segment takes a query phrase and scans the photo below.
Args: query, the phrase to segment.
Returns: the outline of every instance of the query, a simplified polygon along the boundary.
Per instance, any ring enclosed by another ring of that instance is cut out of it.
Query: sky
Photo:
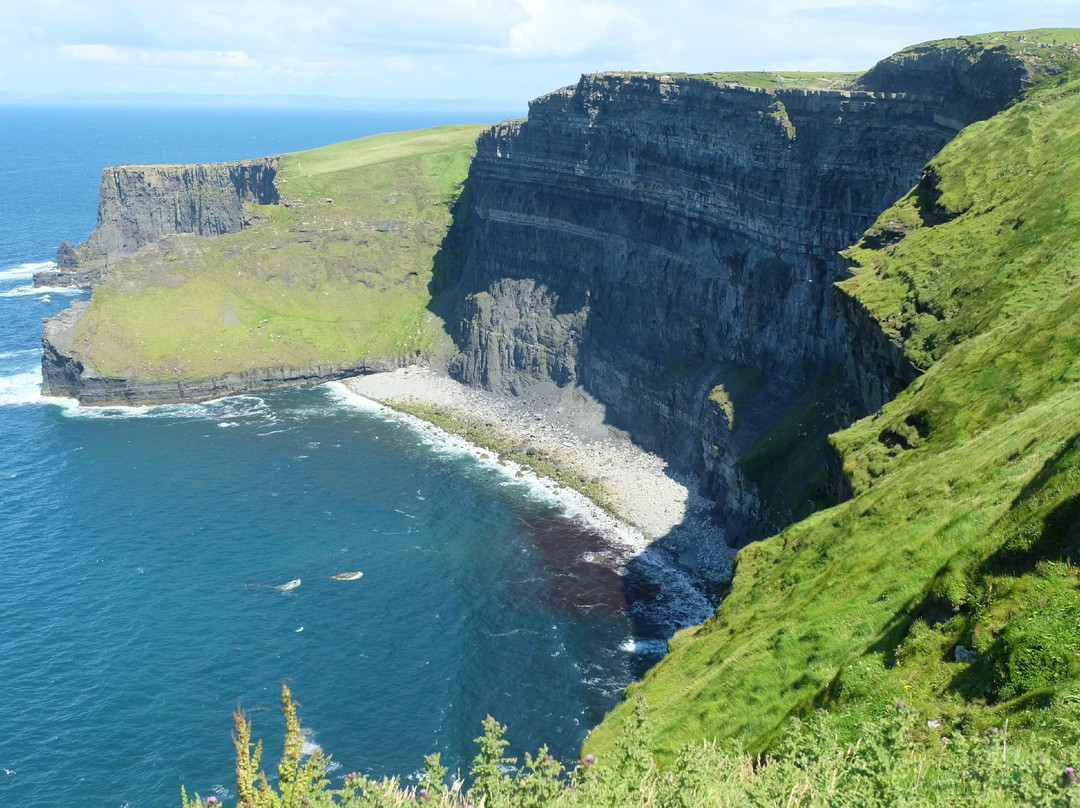
[[[281,95],[316,101],[325,97],[367,99],[374,102],[469,99],[524,106],[529,99],[576,81],[582,73],[621,69],[699,72],[722,70],[862,70],[905,45],[962,34],[1025,28],[1080,26],[1080,0],[640,0],[168,0],[0,0],[0,97],[16,94],[37,98],[66,93],[86,99],[123,94],[174,94],[242,98],[253,102],[282,103]]]

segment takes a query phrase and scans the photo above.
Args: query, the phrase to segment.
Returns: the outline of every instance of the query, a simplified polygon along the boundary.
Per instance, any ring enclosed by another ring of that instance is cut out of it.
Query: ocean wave
[[[35,273],[53,269],[57,265],[51,261],[45,262],[30,262],[3,269],[0,269],[0,281],[11,280],[31,279]]]
[[[130,406],[83,406],[65,407],[65,416],[90,419],[126,419],[139,418],[190,419],[226,422],[244,418],[257,419],[263,424],[276,422],[276,417],[264,398],[252,395],[239,395],[204,402],[173,404]],[[72,401],[66,398],[61,401]]]
[[[17,358],[22,357],[37,356],[40,360],[41,348],[32,348],[20,350],[0,352],[0,360]]]
[[[55,294],[73,296],[81,294],[86,291],[86,287],[76,286],[66,286],[62,287],[23,285],[6,291],[0,292],[0,298],[6,298],[25,297],[41,295],[46,296]]]
[[[42,377],[40,367],[26,371],[0,376],[0,406],[15,405],[52,405],[61,408],[66,417],[82,419],[122,419],[145,418],[190,419],[213,421],[225,426],[237,426],[236,419],[256,419],[260,425],[273,424],[277,417],[263,398],[251,395],[241,395],[197,403],[132,406],[86,406],[72,398],[41,395]],[[36,351],[12,352],[6,356],[37,353]]]
[[[38,403],[41,399],[41,389],[42,377],[39,369],[4,376],[0,376],[0,406],[19,405]]]
[[[668,645],[668,640],[657,638],[639,638],[631,637],[619,644],[619,649],[625,653],[654,656],[661,656],[667,653]]]

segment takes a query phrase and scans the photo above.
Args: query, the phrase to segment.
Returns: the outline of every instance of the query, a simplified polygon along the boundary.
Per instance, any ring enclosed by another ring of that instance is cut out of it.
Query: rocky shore
[[[713,503],[698,494],[698,481],[692,476],[674,472],[664,460],[634,444],[628,434],[605,423],[605,408],[579,388],[560,388],[552,384],[537,384],[515,399],[468,387],[428,368],[415,365],[392,371],[350,378],[343,382],[350,391],[396,410],[421,414],[436,414],[468,426],[470,439],[486,447],[513,445],[515,455],[538,460],[583,479],[602,491],[602,500],[615,518],[639,531],[643,539],[707,582],[729,580],[735,553],[710,515]]]

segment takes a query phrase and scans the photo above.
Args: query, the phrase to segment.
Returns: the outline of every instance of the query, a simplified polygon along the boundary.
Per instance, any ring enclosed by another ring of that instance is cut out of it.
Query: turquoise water
[[[621,688],[652,662],[679,618],[670,574],[661,568],[627,575],[625,549],[567,516],[532,487],[471,456],[359,407],[335,385],[171,407],[95,410],[39,398],[40,322],[85,292],[31,289],[32,269],[48,262],[61,238],[84,239],[93,225],[100,169],[110,163],[229,159],[303,148],[374,132],[479,117],[468,112],[439,117],[350,114],[9,109],[0,111],[0,498],[0,678],[0,768],[0,805],[166,806],[179,804],[179,788],[234,797],[230,712],[241,702],[267,743],[266,763],[271,770],[280,751],[279,683],[290,679],[310,741],[334,755],[336,778],[351,770],[410,776],[430,751],[441,751],[450,767],[467,769],[483,717],[490,713],[509,725],[512,754],[547,743],[563,758],[573,757],[586,733],[618,699]],[[362,570],[358,581],[332,581],[332,574]],[[273,588],[295,579],[302,585],[285,592]]]

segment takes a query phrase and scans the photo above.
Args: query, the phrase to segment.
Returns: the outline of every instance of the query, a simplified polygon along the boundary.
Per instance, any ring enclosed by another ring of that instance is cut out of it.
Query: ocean
[[[88,291],[32,288],[31,273],[50,264],[61,239],[84,240],[94,225],[101,168],[116,163],[217,161],[297,150],[382,131],[512,116],[518,111],[347,112],[11,107],[0,109],[0,636],[0,768],[0,805],[176,806],[181,789],[235,799],[231,712],[241,704],[266,744],[264,766],[273,774],[284,737],[278,697],[283,679],[291,683],[309,743],[331,753],[334,783],[350,771],[414,778],[428,752],[440,752],[451,770],[467,771],[486,714],[508,725],[509,753],[519,755],[546,742],[557,756],[571,760],[589,729],[619,700],[622,688],[657,659],[679,618],[661,571],[627,574],[625,550],[568,515],[545,491],[450,441],[426,436],[357,402],[339,385],[232,397],[205,404],[99,410],[40,396],[40,323]],[[334,580],[342,572],[364,572],[359,580]]]

